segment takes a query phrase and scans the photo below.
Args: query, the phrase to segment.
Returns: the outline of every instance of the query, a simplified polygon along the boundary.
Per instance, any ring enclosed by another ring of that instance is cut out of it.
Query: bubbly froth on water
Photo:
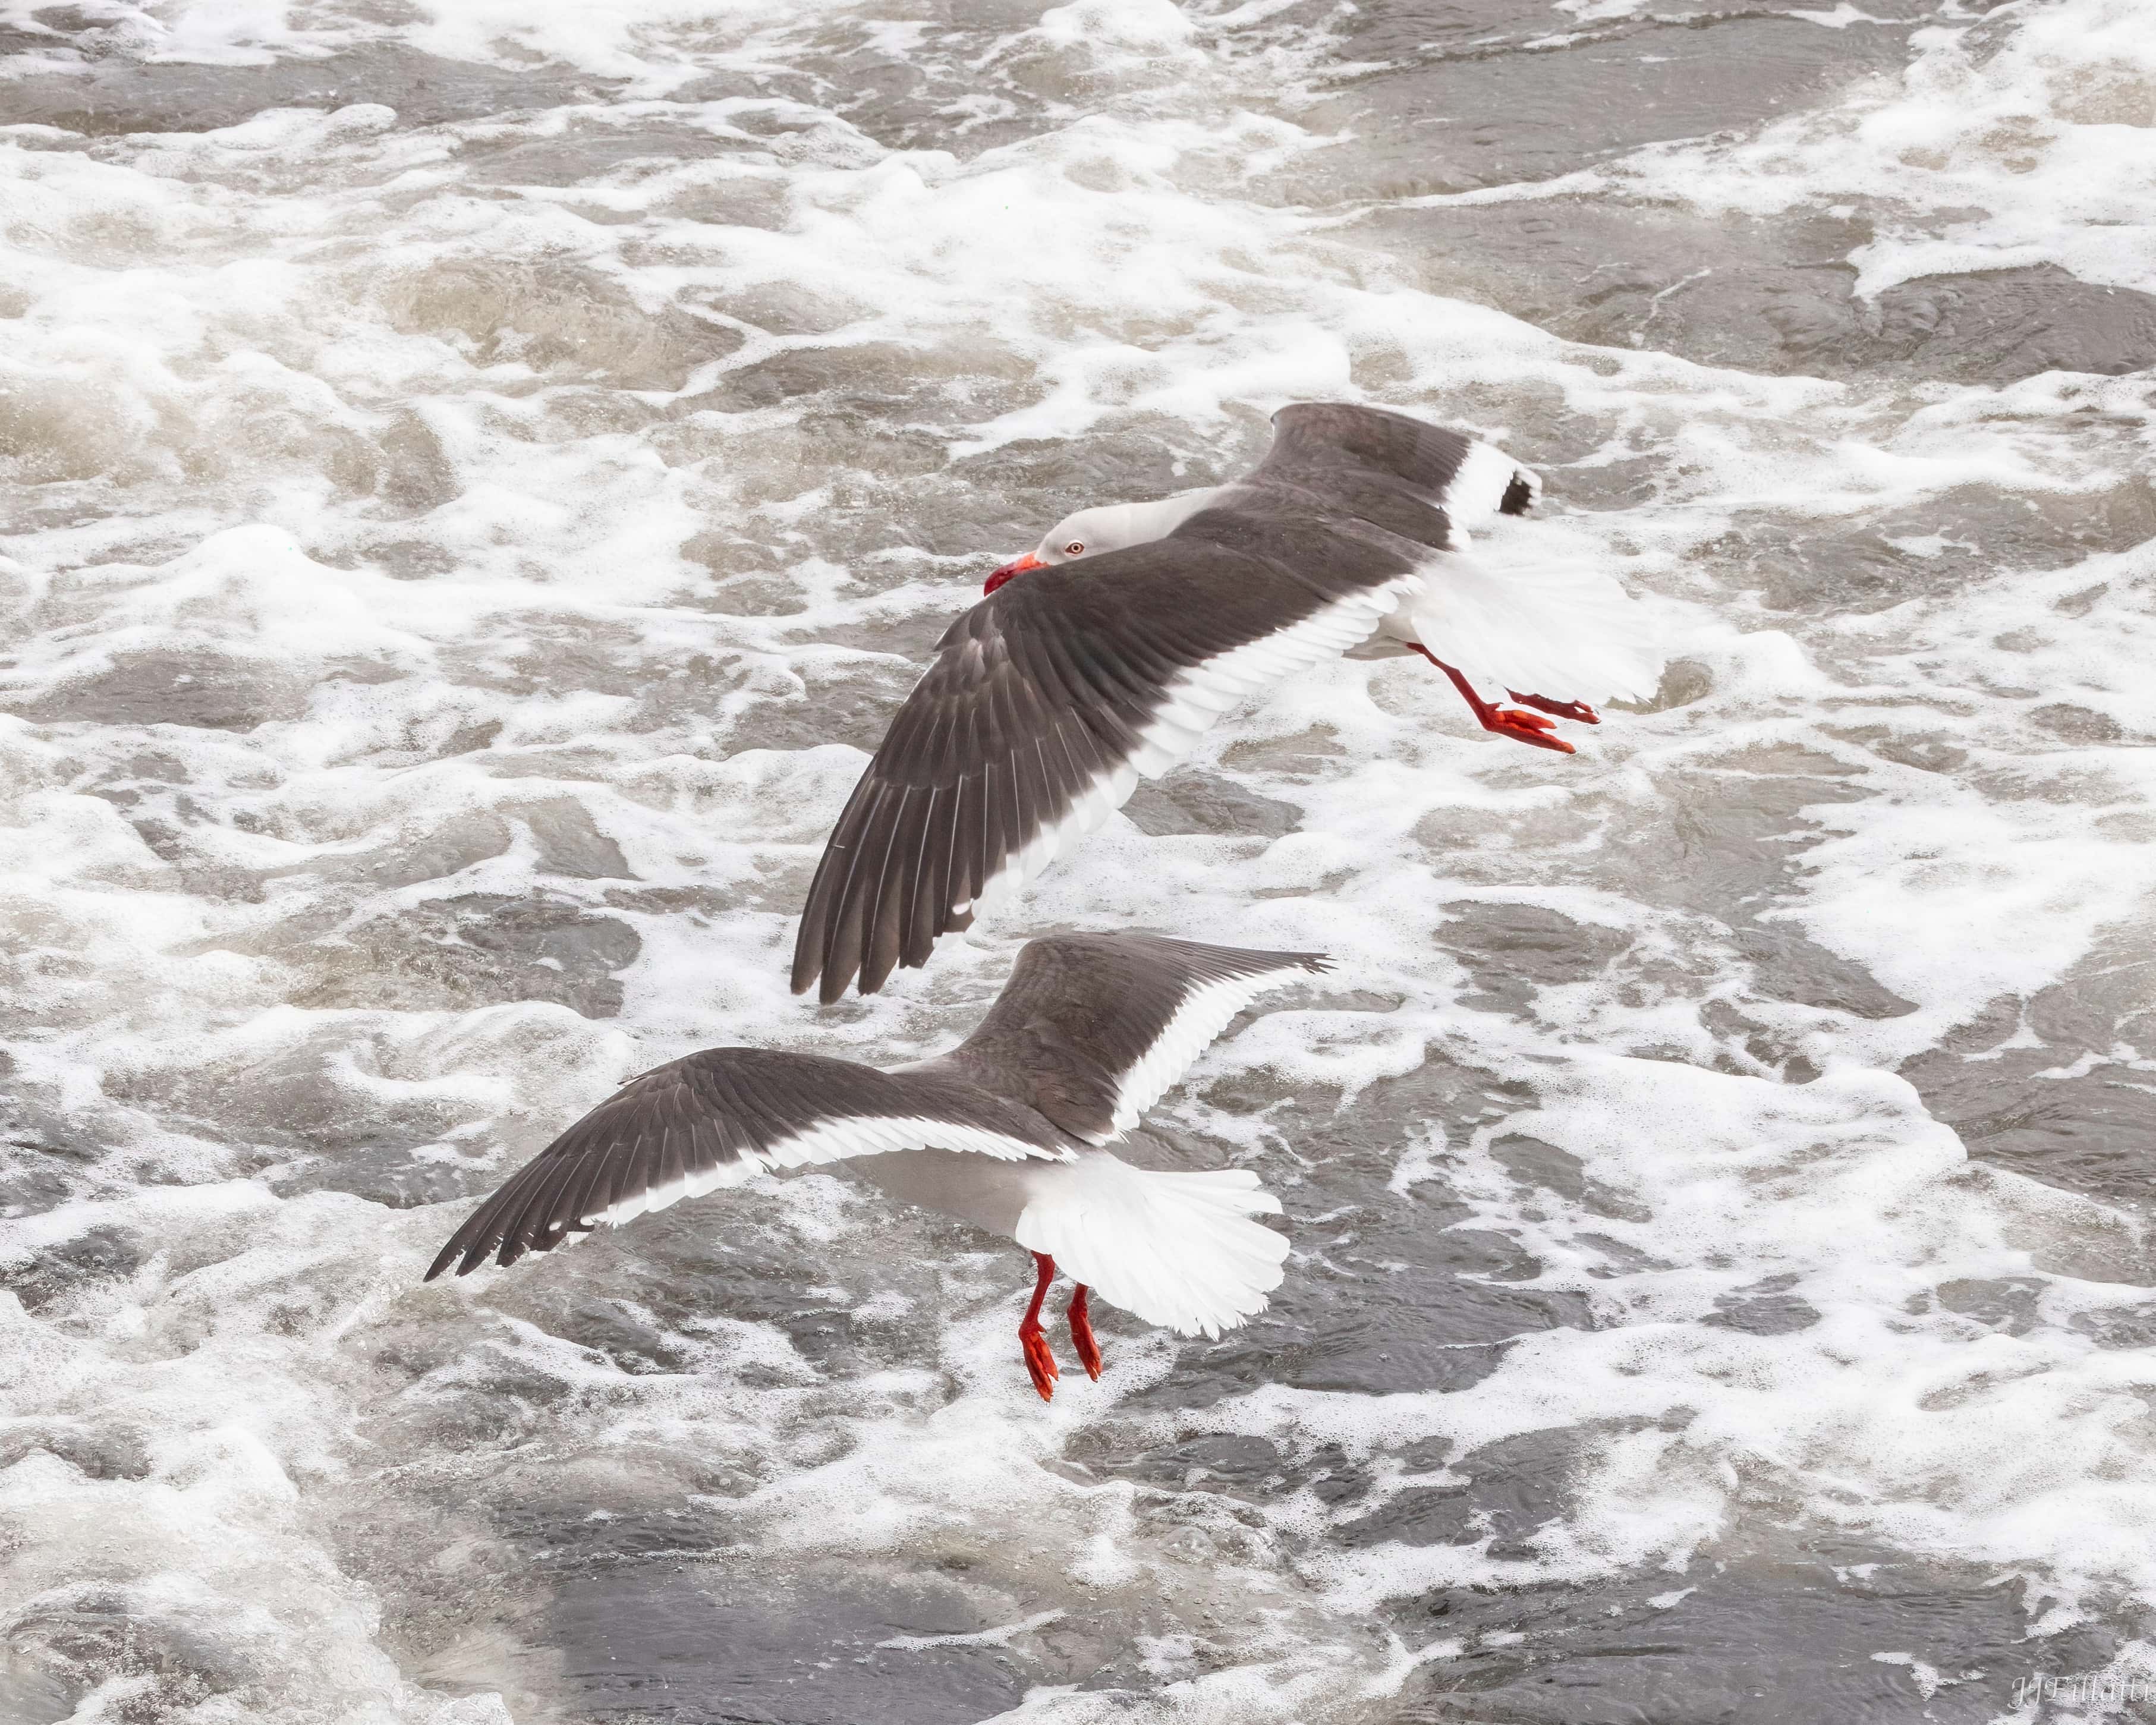
[[[5,1147],[0,1167],[0,1717],[12,1720],[1243,1720],[1992,1719],[2041,1679],[2145,1676],[2151,1543],[2148,981],[2151,780],[2156,61],[2131,0],[1746,9],[1706,3],[803,6],[146,6],[0,7],[0,432]],[[785,992],[790,925],[836,809],[948,617],[1071,509],[1217,484],[1255,459],[1276,404],[1363,398],[1474,428],[1544,475],[1548,541],[1626,579],[1673,643],[1662,689],[1561,758],[1488,739],[1420,661],[1342,662],[1240,715],[1006,914],[875,996],[814,1014]],[[820,1173],[680,1208],[496,1277],[418,1284],[467,1204],[624,1075],[712,1043],[916,1059],[970,1025],[1031,931],[1122,927],[1336,955],[1337,974],[1224,1042],[1141,1135],[1138,1161],[1251,1168],[1284,1197],[1296,1250],[1270,1312],[1214,1344],[1100,1314],[1108,1373],[1040,1404],[1015,1364],[1021,1255]]]

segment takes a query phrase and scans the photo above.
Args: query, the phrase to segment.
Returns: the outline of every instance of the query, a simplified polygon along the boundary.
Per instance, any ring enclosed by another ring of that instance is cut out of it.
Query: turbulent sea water
[[[2156,18],[2144,0],[167,0],[0,4],[0,1720],[561,1725],[589,1721],[1581,1725],[2144,1718],[2156,1662],[2156,1035],[2149,943],[2156,875]],[[840,801],[948,617],[1067,510],[1217,481],[1254,459],[1276,405],[1363,399],[1480,429],[1544,475],[1551,538],[1626,579],[1671,640],[1663,687],[1560,757],[1486,737],[1419,661],[1341,662],[1240,715],[1006,914],[874,998],[819,1013],[784,991],[791,920]],[[1241,1023],[1155,1114],[1137,1153],[1158,1166],[1248,1165],[1283,1195],[1296,1250],[1270,1312],[1215,1343],[1101,1314],[1108,1373],[1039,1403],[1018,1363],[1023,1254],[819,1173],[689,1204],[507,1273],[418,1283],[466,1206],[625,1074],[716,1042],[912,1059],[969,1025],[1030,932],[1126,927],[1335,953],[1337,974]]]

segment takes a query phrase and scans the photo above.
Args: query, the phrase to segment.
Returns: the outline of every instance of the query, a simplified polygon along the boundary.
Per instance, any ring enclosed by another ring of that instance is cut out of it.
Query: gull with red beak
[[[1599,724],[1594,703],[1650,696],[1663,664],[1641,608],[1600,570],[1521,558],[1491,563],[1471,555],[1470,535],[1531,511],[1541,481],[1491,445],[1394,412],[1357,406],[1302,404],[1281,409],[1266,457],[1243,480],[1152,502],[1095,506],[1066,517],[1033,551],[993,570],[981,602],[952,624],[841,814],[812,883],[797,939],[791,983],[831,1003],[851,984],[875,993],[896,968],[924,964],[937,939],[1009,898],[1074,839],[1102,823],[1143,778],[1157,777],[1188,755],[1212,721],[1243,700],[1333,655],[1419,655],[1446,675],[1486,732],[1568,756],[1557,720]]]

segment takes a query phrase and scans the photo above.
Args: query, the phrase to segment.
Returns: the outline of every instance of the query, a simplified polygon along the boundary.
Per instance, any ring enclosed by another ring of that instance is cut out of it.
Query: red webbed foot
[[[1044,1401],[1052,1400],[1054,1385],[1060,1374],[1039,1319],[1044,1300],[1055,1272],[1053,1257],[1036,1251],[1033,1255],[1037,1266],[1037,1281],[1030,1303],[1018,1328],[1022,1352],[1033,1386]]]
[[[1568,755],[1577,752],[1573,745],[1554,736],[1554,721],[1541,714],[1513,708],[1498,708],[1481,699],[1463,673],[1440,659],[1420,642],[1408,644],[1447,676],[1485,729],[1496,735]],[[1512,698],[1558,711],[1537,697],[1514,695]]]
[[[1060,1378],[1059,1368],[1049,1348],[1045,1333],[1037,1323],[1029,1327],[1021,1325],[1019,1337],[1025,1363],[1034,1387],[1044,1401],[1052,1399],[1055,1382]]]
[[[1507,693],[1512,700],[1543,712],[1578,722],[1599,725],[1599,716],[1592,707],[1583,702],[1558,701],[1537,694],[1524,694],[1508,689]]]
[[[1066,1311],[1072,1342],[1090,1378],[1096,1382],[1104,1369],[1104,1363],[1090,1322],[1087,1287],[1081,1284],[1078,1286]]]
[[[1554,721],[1538,714],[1512,708],[1491,708],[1486,715],[1478,715],[1486,731],[1523,742],[1567,754],[1576,753],[1573,745],[1554,735]]]

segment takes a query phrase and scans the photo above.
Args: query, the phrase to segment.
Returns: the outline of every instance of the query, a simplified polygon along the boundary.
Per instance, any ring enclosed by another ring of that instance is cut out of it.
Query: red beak
[[[983,588],[984,595],[994,593],[998,588],[1017,575],[1037,568],[1047,567],[1040,558],[1029,552],[996,568],[988,578]]]

